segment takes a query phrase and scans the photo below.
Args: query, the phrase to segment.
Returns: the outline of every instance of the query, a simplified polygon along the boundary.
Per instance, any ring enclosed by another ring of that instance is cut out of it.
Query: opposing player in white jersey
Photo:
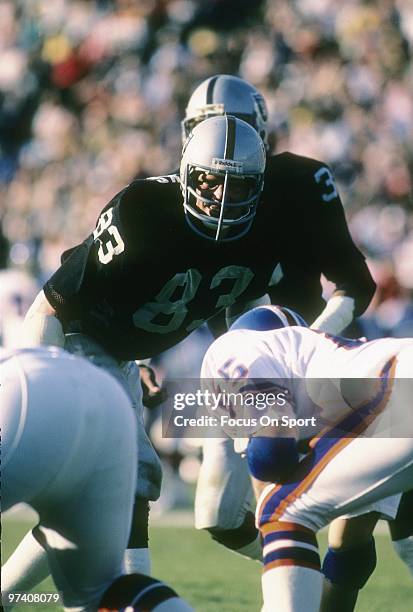
[[[202,369],[202,378],[221,388],[241,375],[236,384],[238,390],[270,390],[281,381],[288,400],[282,408],[274,409],[272,426],[259,421],[251,430],[246,452],[250,472],[261,492],[257,507],[256,519],[264,544],[264,573],[262,581],[265,611],[318,612],[321,599],[322,577],[315,533],[336,517],[355,512],[364,513],[371,503],[413,487],[413,449],[410,387],[413,382],[413,339],[383,339],[371,342],[349,340],[300,327],[283,327],[289,323],[276,307],[267,306],[256,309],[240,317],[232,330],[213,343],[206,353]],[[266,318],[265,325],[258,328],[271,331],[257,331],[257,318]],[[282,418],[304,420],[287,427]],[[364,572],[361,560],[354,568],[355,572]],[[316,420],[309,423],[310,411]],[[314,402],[320,411],[314,412]]]
[[[86,360],[56,348],[35,348],[29,349],[2,350],[0,357],[1,386],[0,393],[2,444],[2,512],[21,502],[29,504],[39,515],[39,523],[34,531],[40,547],[46,550],[51,573],[58,591],[62,592],[64,609],[91,612],[100,609],[155,610],[159,612],[187,612],[191,609],[166,585],[147,576],[136,574],[121,577],[123,555],[129,537],[136,480],[136,422],[130,400],[120,384],[111,376]],[[2,603],[7,610],[16,600],[6,580],[2,580]]]

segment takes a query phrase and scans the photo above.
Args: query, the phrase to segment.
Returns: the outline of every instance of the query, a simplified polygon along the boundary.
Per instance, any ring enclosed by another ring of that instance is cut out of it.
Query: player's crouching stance
[[[224,363],[226,377],[235,379],[240,369],[249,382],[264,378],[268,383],[281,378],[292,395],[287,412],[292,416],[302,417],[308,409],[309,390],[315,388],[309,379],[334,379],[340,381],[339,408],[333,410],[324,397],[312,395],[312,400],[324,411],[330,409],[329,420],[322,422],[309,441],[309,432],[267,429],[254,433],[250,438],[246,451],[250,471],[261,492],[257,505],[256,520],[263,539],[264,571],[262,582],[265,612],[280,610],[284,612],[319,612],[323,579],[316,537],[316,532],[340,515],[364,510],[371,503],[399,492],[411,489],[413,484],[413,440],[411,435],[412,419],[408,413],[411,406],[411,389],[406,391],[406,381],[399,385],[396,379],[413,379],[413,339],[384,339],[372,342],[351,341],[300,327],[281,327],[277,307],[265,306],[244,315],[236,322],[236,328],[215,341],[206,354],[202,369],[202,379],[220,379]],[[274,316],[274,331],[254,331],[250,330],[251,314],[267,316],[271,310]],[[357,386],[357,398],[349,397],[345,391],[345,379],[362,379],[361,385],[350,385],[352,393]],[[303,393],[296,380],[305,380],[307,392]],[[361,566],[354,569],[359,573],[365,569]],[[374,378],[373,387],[367,383]]]
[[[129,537],[136,478],[136,422],[129,399],[122,387],[112,376],[83,359],[56,348],[35,348],[0,352],[1,385],[0,390],[2,444],[2,512],[21,502],[27,503],[38,513],[39,523],[34,530],[38,543],[46,552],[51,573],[58,591],[62,592],[64,609],[73,611],[120,610],[128,606],[129,610],[155,610],[159,612],[187,612],[191,609],[166,585],[147,576],[139,575],[121,576],[123,556]],[[2,580],[2,602],[5,609],[11,608],[7,582]]]

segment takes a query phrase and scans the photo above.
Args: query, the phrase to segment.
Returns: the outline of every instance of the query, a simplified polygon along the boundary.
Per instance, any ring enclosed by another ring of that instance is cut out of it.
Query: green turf
[[[152,527],[151,532],[151,541],[154,575],[167,581],[200,612],[251,612],[260,610],[260,568],[258,564],[240,558],[212,542],[205,533],[199,533],[189,528],[175,527]],[[393,550],[387,535],[377,535],[376,539],[379,559],[377,569],[359,598],[358,612],[413,612],[413,583],[407,570],[398,559]],[[29,524],[9,518],[3,521],[3,560],[7,558],[16,543],[27,529]],[[50,612],[57,608],[41,606],[34,607],[28,605],[20,609],[25,612],[46,610]],[[47,581],[36,590],[45,591],[52,589],[51,582]],[[320,538],[321,550],[325,545],[325,538],[322,534]]]

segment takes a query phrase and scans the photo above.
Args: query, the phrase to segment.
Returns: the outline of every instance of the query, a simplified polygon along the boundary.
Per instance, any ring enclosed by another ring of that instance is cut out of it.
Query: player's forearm
[[[338,284],[336,291],[328,301],[325,308],[312,324],[310,328],[332,334],[339,334],[353,321],[354,317],[360,316],[367,308],[374,294],[376,288],[376,284],[371,276],[367,266],[363,260],[363,265],[354,266],[352,269],[354,276],[351,283],[344,283]]]
[[[65,339],[62,325],[56,315],[55,311],[46,298],[44,292],[40,291],[27,313],[23,323],[22,345],[27,346],[52,345],[62,347],[64,346]]]
[[[341,292],[343,295],[354,298],[355,303],[354,310],[354,316],[357,317],[363,314],[369,305],[375,293],[376,287],[376,283],[372,277],[364,257],[361,261],[354,260],[354,264],[350,257],[348,261],[350,279],[335,284],[337,285],[336,293]]]
[[[376,284],[362,255],[358,252],[357,256],[352,255],[350,251],[347,255],[342,255],[343,260],[347,265],[347,270],[339,270],[339,273],[329,273],[323,270],[323,272],[328,279],[336,285],[336,288],[333,297],[340,296],[354,299],[354,310],[353,317],[361,316],[365,311],[369,305],[374,295],[376,288]]]
[[[355,301],[352,297],[334,294],[328,301],[324,309],[310,327],[316,330],[332,334],[338,334],[352,322],[354,315],[355,305]]]

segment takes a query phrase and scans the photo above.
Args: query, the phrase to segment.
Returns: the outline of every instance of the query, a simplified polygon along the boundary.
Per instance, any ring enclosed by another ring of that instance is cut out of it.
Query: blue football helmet
[[[248,311],[242,315],[231,325],[230,330],[244,330],[267,331],[292,326],[297,326],[308,327],[308,325],[301,315],[290,309],[285,307],[274,305],[262,305]]]

